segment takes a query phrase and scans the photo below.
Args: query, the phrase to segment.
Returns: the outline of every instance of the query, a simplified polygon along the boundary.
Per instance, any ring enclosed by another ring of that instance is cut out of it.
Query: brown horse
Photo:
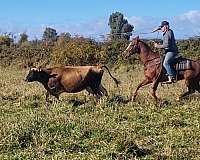
[[[143,81],[139,84],[134,92],[133,91],[130,97],[130,100],[135,100],[136,97],[138,93],[138,91],[141,87],[151,83],[153,83],[152,88],[152,95],[157,101],[158,99],[157,95],[156,97],[156,92],[158,85],[160,82],[164,82],[168,80],[165,69],[162,66],[161,59],[159,53],[153,52],[149,46],[145,43],[138,38],[140,37],[135,37],[130,43],[122,55],[124,58],[128,58],[131,54],[138,53],[142,62],[144,63],[144,77]],[[199,61],[189,60],[191,68],[184,69],[180,72],[183,74],[177,74],[177,80],[181,80],[185,79],[185,83],[188,89],[188,91],[182,94],[178,97],[177,96],[177,100],[179,100],[184,97],[188,96],[188,95],[197,91],[200,93],[200,83],[199,85],[200,77],[200,65]]]

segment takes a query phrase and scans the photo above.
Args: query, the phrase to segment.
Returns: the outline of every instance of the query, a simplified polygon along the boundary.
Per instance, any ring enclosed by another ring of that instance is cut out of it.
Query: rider
[[[162,21],[160,26],[154,30],[152,31],[155,32],[161,30],[163,33],[163,44],[154,43],[154,47],[156,48],[160,48],[165,50],[165,56],[164,60],[163,65],[167,71],[168,79],[167,83],[170,83],[175,82],[176,72],[173,66],[172,65],[178,53],[178,48],[177,48],[175,39],[173,31],[169,28],[169,22],[165,21]]]

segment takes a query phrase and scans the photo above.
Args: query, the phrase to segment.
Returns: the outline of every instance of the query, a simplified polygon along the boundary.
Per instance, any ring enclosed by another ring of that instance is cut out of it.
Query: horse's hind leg
[[[184,93],[177,98],[178,102],[181,98],[182,99],[191,94],[195,92],[195,81],[191,80],[187,80],[186,83],[186,85],[188,89],[188,91]]]
[[[199,92],[200,94],[200,83],[199,85],[200,82],[199,81],[195,81],[195,90]]]

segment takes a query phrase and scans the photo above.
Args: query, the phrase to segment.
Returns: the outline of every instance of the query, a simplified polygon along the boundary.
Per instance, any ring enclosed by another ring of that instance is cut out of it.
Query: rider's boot
[[[164,82],[167,84],[175,83],[176,81],[176,79],[174,77],[170,76],[168,76],[168,81]]]

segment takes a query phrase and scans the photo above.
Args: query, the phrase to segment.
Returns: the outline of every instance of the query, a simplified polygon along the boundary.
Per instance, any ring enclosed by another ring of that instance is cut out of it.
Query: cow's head
[[[37,68],[31,68],[27,76],[26,75],[26,80],[24,81],[31,82],[36,81],[40,78],[39,77],[41,70]]]
[[[31,68],[27,76],[26,77],[25,81],[30,82],[37,81],[41,82],[45,82],[49,80],[49,78],[53,78],[51,77],[55,78],[57,75],[58,74],[51,74],[51,70],[49,70],[44,68],[38,67],[40,68]]]

